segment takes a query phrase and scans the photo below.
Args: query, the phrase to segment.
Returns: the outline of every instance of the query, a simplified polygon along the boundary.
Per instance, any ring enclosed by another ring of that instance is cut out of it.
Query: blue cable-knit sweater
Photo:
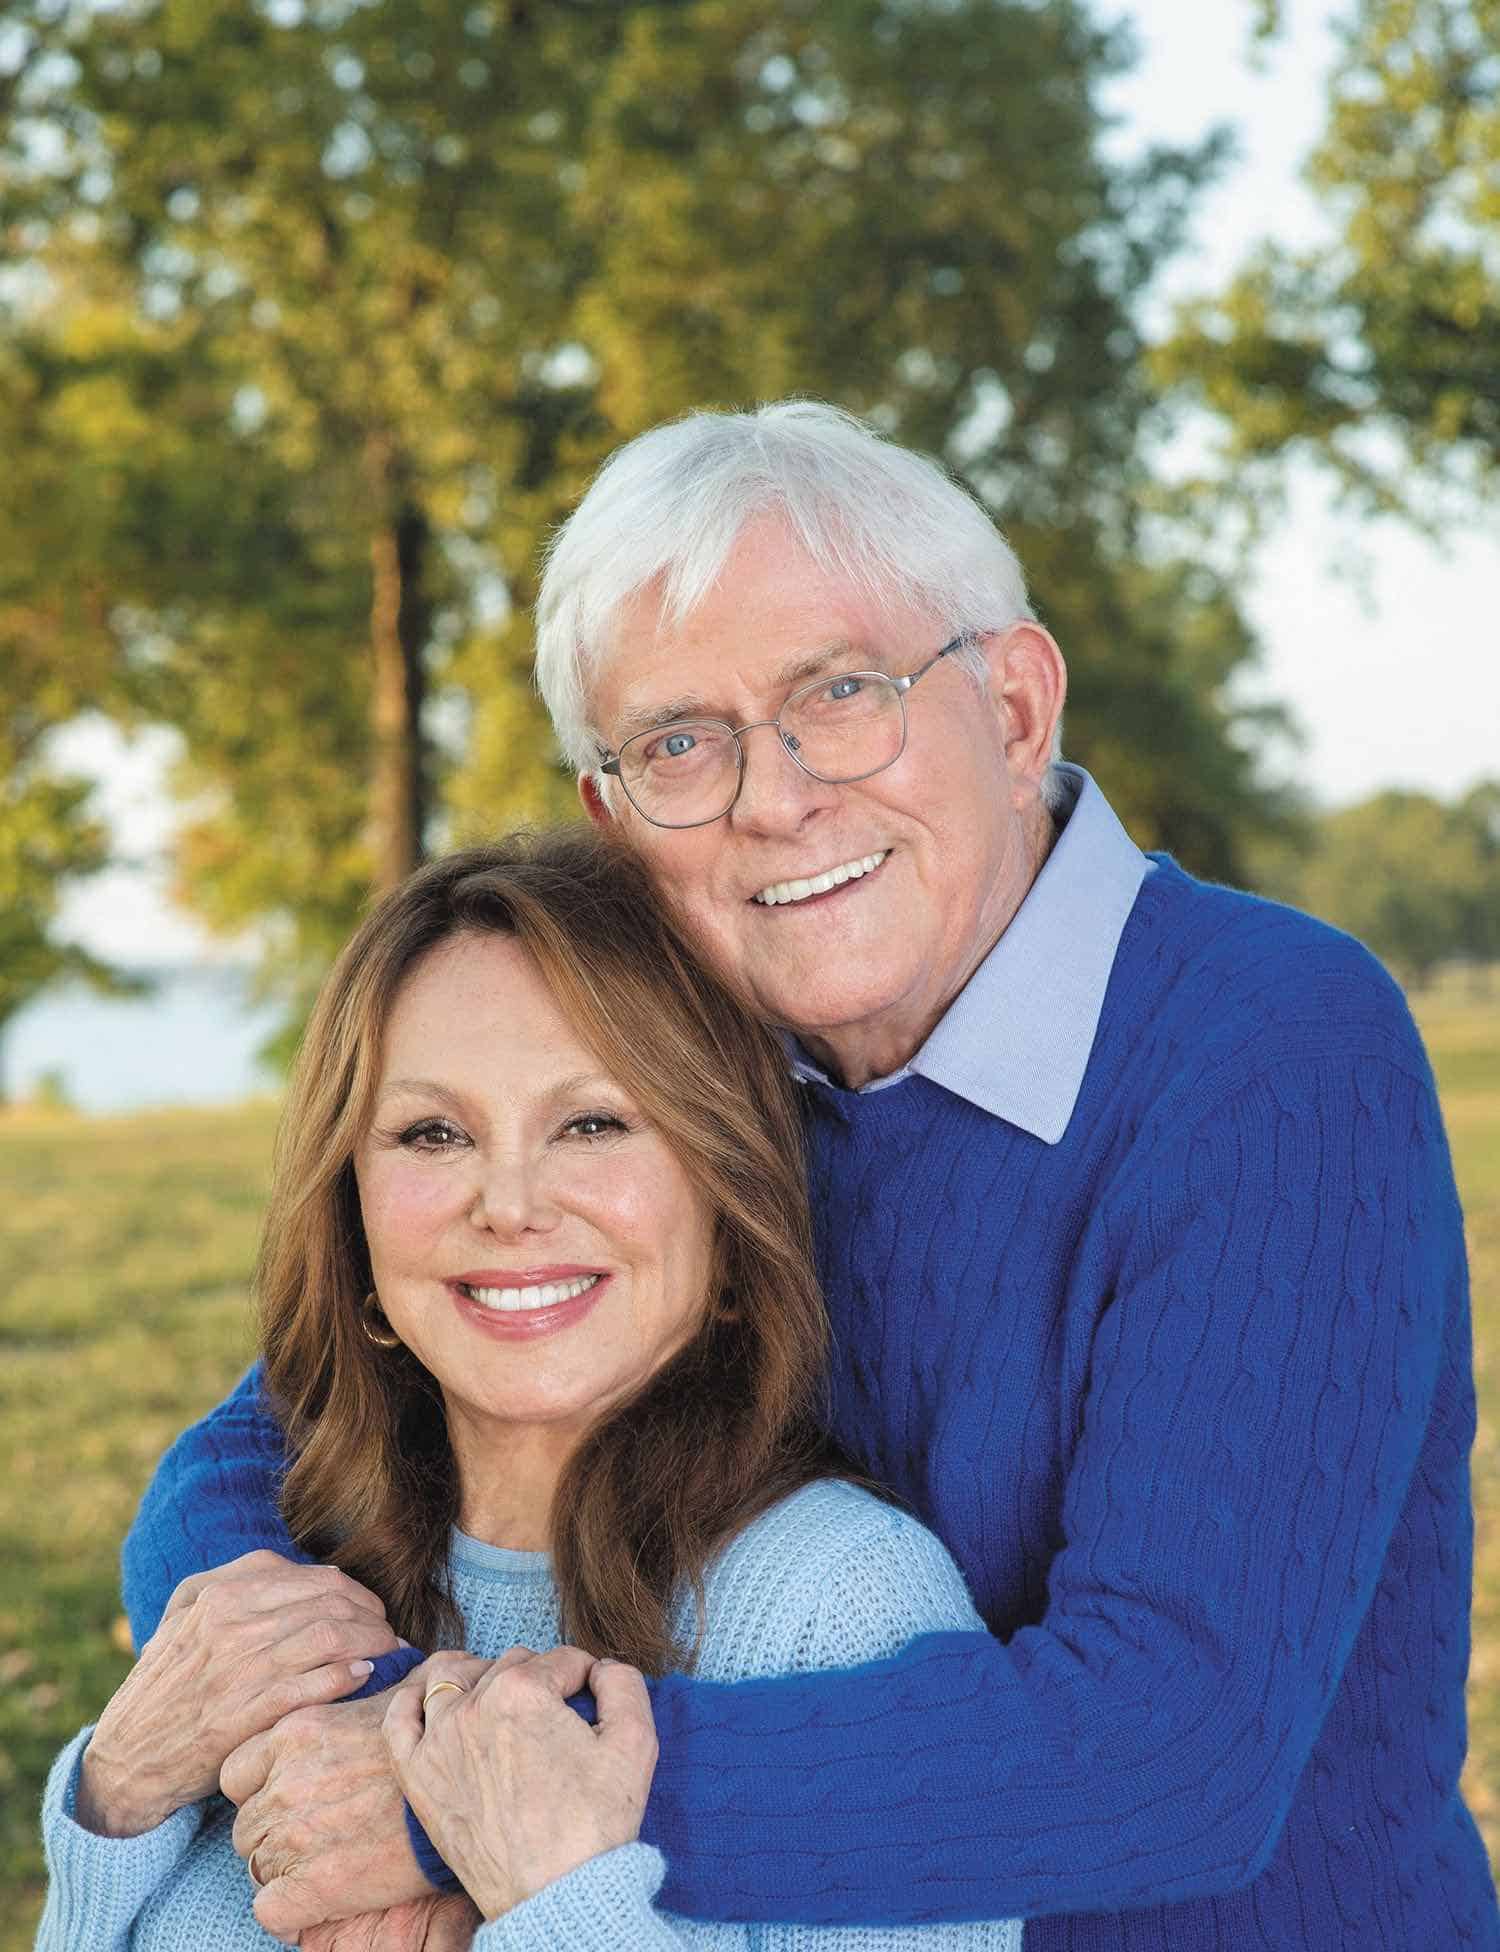
[[[1475,1417],[1462,1222],[1429,1067],[1399,992],[1359,946],[1302,915],[1196,881],[1165,859],[1145,881],[1124,929],[1080,1096],[1062,1140],[1051,1146],[916,1075],[871,1094],[807,1085],[813,1200],[833,1330],[832,1421],[839,1438],[944,1538],[966,1575],[990,1634],[934,1635],[859,1671],[722,1686],[672,1676],[653,1690],[662,1752],[644,1834],[668,1859],[662,1903],[692,1916],[871,1923],[1026,1914],[1031,1952],[1498,1952],[1500,1917],[1483,1847],[1460,1797],[1472,1534],[1467,1464]],[[153,1626],[176,1578],[258,1544],[287,1545],[272,1505],[278,1440],[250,1388],[187,1436],[164,1463],[126,1548],[127,1603],[138,1635]]]

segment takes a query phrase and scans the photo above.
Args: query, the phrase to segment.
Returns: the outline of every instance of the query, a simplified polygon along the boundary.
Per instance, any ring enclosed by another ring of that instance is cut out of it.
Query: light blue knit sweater
[[[808,1485],[763,1516],[726,1549],[706,1577],[706,1633],[698,1671],[711,1681],[851,1666],[890,1654],[915,1635],[982,1628],[958,1570],[940,1543],[916,1521],[841,1481]],[[107,1839],[80,1828],[71,1814],[87,1728],[64,1749],[51,1773],[43,1805],[43,1830],[51,1880],[36,1952],[261,1952],[273,1943],[251,1916],[252,1887],[229,1839],[234,1810],[218,1798],[180,1810],[155,1830],[131,1839]],[[746,1952],[1020,1952],[1021,1922],[893,1928],[749,1926],[692,1922],[658,1911],[653,1902],[666,1868],[659,1851],[637,1842],[590,1861],[477,1933],[475,1952]],[[508,1552],[456,1534],[450,1571],[470,1650],[493,1658],[515,1643],[543,1650],[560,1641],[557,1598],[544,1554]]]

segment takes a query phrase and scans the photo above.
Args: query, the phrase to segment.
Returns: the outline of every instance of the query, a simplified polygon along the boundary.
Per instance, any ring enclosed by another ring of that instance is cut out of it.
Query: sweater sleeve
[[[1431,1081],[1380,1058],[1278,1064],[1154,1146],[1115,1216],[1118,1276],[1096,1322],[1044,1617],[1005,1643],[979,1633],[937,1633],[861,1670],[718,1685],[668,1677],[654,1693],[661,1754],[643,1834],[668,1860],[662,1903],[689,1916],[865,1924],[1127,1909],[1244,1888],[1267,1862],[1372,1595],[1428,1424],[1449,1302],[1462,1283],[1462,1229]]]
[[[198,1830],[204,1805],[193,1804],[178,1810],[153,1830],[130,1838],[103,1837],[84,1828],[74,1819],[75,1802],[82,1757],[93,1731],[88,1726],[60,1753],[49,1775],[42,1806],[42,1833],[49,1874],[47,1895],[34,1952],[126,1952],[136,1918],[144,1905],[184,1857]]]
[[[563,1946],[570,1952],[618,1952],[627,1945],[634,1952],[679,1952],[694,1939],[654,1909],[653,1899],[662,1881],[665,1866],[659,1852],[639,1843],[632,1843],[594,1857],[499,1918],[484,1925],[474,1938],[472,1952],[551,1952]]]
[[[178,1438],[161,1458],[122,1548],[122,1597],[138,1650],[158,1627],[175,1587],[187,1576],[215,1568],[256,1549],[266,1549],[305,1564],[309,1558],[293,1542],[279,1511],[278,1492],[285,1465],[282,1431],[262,1397],[258,1364],[243,1377],[228,1397]]]
[[[178,1438],[161,1458],[122,1548],[122,1590],[134,1646],[139,1650],[158,1628],[175,1587],[187,1576],[209,1570],[256,1550],[268,1550],[300,1563],[311,1562],[288,1532],[279,1507],[279,1485],[286,1466],[282,1429],[265,1402],[258,1363],[248,1371],[228,1397]],[[351,1700],[389,1690],[425,1657],[418,1649],[399,1649],[376,1660],[372,1674]]]

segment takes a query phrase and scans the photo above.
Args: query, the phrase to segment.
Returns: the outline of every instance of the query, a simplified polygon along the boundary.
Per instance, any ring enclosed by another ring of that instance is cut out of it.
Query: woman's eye
[[[431,1119],[418,1122],[401,1133],[399,1142],[404,1146],[421,1151],[442,1150],[465,1142],[466,1136],[453,1122],[445,1119]]]
[[[596,1114],[582,1114],[569,1121],[563,1130],[586,1139],[597,1138],[626,1130],[623,1121],[613,1115],[600,1113]]]

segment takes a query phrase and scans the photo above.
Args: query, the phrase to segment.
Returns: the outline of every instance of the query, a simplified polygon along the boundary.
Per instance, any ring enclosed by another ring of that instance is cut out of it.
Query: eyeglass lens
[[[889,679],[873,673],[852,673],[820,680],[790,695],[776,720],[784,744],[804,770],[831,784],[867,777],[894,762],[901,752],[904,736],[904,708],[900,690]],[[705,823],[727,812],[737,794],[742,760],[735,733],[719,722],[680,720],[635,736],[619,750],[621,781],[640,812],[660,825],[682,826]]]

